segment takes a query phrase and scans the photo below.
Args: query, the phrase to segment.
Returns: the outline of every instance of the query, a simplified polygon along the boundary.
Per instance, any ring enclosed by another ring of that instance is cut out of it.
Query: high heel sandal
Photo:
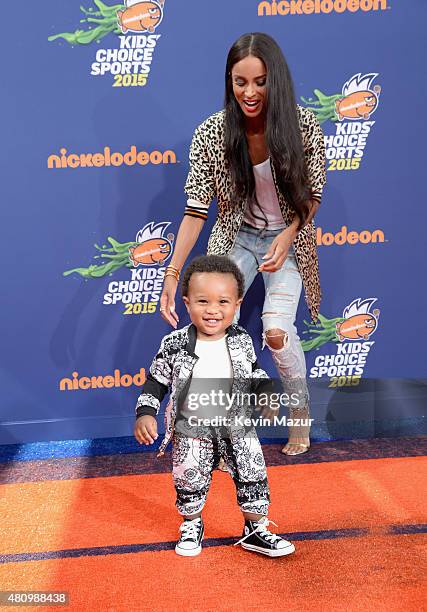
[[[310,443],[307,444],[303,443],[288,442],[285,446],[281,451],[281,453],[286,455],[293,456],[302,454],[308,451],[310,447]],[[292,447],[296,447],[297,452],[288,452],[291,451]],[[289,447],[287,452],[285,448]],[[297,450],[299,448],[302,450]]]

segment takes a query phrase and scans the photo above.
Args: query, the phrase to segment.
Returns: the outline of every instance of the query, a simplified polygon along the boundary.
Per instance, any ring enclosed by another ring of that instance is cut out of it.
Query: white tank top
[[[262,216],[264,212],[268,229],[280,229],[286,226],[282,215],[272,174],[270,162],[269,158],[261,163],[253,166],[254,175],[256,187],[256,194],[259,206],[254,202],[248,201],[244,217],[244,221],[250,225],[257,228],[265,228],[265,222]],[[252,214],[253,210],[257,217]],[[258,208],[260,206],[263,212]]]

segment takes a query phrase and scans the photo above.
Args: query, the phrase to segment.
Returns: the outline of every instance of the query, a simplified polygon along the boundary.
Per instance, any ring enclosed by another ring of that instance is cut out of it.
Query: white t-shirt
[[[231,390],[233,375],[233,371],[230,357],[226,341],[226,336],[218,340],[208,341],[198,339],[196,342],[195,353],[199,358],[194,367],[191,381],[185,401],[181,408],[181,414],[186,420],[191,416],[195,416],[205,418],[210,418],[217,414],[225,415],[225,410],[223,405],[201,405],[198,399],[201,394],[210,394],[214,391],[214,401],[219,403],[220,391],[224,394],[230,394]]]
[[[222,339],[210,341],[197,339],[195,349],[195,353],[199,358],[194,367],[192,378],[201,378],[228,379],[232,377],[232,367],[229,353],[226,342],[226,335]]]
[[[259,206],[254,202],[248,202],[243,220],[252,226],[260,229],[265,227],[265,223],[263,218],[259,219],[252,214],[253,210],[258,217],[263,217],[263,213],[265,214],[268,229],[282,229],[286,226],[280,207],[270,165],[270,158],[261,163],[253,166],[254,177],[256,186],[255,190]],[[258,208],[261,207],[262,211]]]

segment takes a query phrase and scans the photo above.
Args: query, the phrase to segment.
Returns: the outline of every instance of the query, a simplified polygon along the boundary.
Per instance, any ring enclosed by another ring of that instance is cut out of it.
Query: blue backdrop
[[[426,401],[425,314],[427,304],[425,280],[425,132],[424,26],[427,9],[425,0],[306,0],[302,2],[261,2],[246,0],[207,2],[186,1],[105,3],[95,0],[27,2],[20,4],[31,26],[22,31],[14,27],[4,33],[3,145],[1,149],[3,230],[2,403],[0,443],[131,435],[138,389],[162,336],[169,330],[157,311],[163,268],[147,256],[137,268],[129,261],[129,246],[147,250],[165,237],[172,251],[185,202],[183,187],[188,169],[188,148],[195,126],[222,107],[224,66],[228,48],[242,32],[263,30],[275,37],[284,51],[294,77],[298,102],[315,110],[325,134],[328,160],[327,184],[316,220],[323,294],[321,323],[313,327],[302,299],[297,324],[305,347],[317,438],[418,429]],[[261,283],[257,281],[245,301],[242,319],[260,349]],[[195,253],[203,252],[215,215],[214,204]],[[352,330],[366,319],[372,323],[358,339]],[[264,367],[274,372],[267,350],[260,355]],[[188,322],[182,304],[178,305],[182,323]]]

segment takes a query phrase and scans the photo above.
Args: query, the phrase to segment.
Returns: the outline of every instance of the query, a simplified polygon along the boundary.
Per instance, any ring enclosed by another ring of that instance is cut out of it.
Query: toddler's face
[[[231,325],[237,308],[242,303],[242,298],[238,298],[238,289],[237,282],[233,275],[229,273],[204,272],[191,274],[189,283],[188,296],[183,297],[191,320],[198,330],[198,338],[206,340],[217,340],[223,337],[227,328]]]

